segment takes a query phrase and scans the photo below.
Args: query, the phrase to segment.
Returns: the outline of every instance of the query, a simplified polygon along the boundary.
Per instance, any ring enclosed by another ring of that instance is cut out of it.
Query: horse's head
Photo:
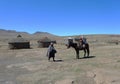
[[[70,48],[71,46],[72,41],[73,43],[73,39],[70,37],[68,37],[67,41],[66,39],[66,44],[67,48]]]
[[[69,48],[73,45],[72,44],[74,43],[69,41],[66,45],[68,49]]]
[[[75,41],[70,37],[67,39],[66,47],[67,45],[67,48],[74,47],[72,48],[76,48],[77,44],[73,42]]]
[[[72,48],[77,48],[77,43],[71,42],[69,42],[66,44],[67,48],[74,47]]]

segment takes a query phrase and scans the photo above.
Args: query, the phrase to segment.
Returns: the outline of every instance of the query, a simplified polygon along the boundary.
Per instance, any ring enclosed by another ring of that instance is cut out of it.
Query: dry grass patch
[[[56,44],[55,47],[57,50],[56,58],[56,62],[48,62],[46,55],[47,49],[48,48],[39,48],[27,49],[13,50],[9,50],[4,48],[0,49],[0,65],[1,69],[0,70],[0,74],[3,74],[0,76],[1,80],[0,83],[6,84],[5,83],[5,82],[10,81],[9,83],[11,82],[14,84],[73,84],[102,84],[100,83],[106,84],[110,84],[115,83],[113,84],[118,84],[120,83],[120,79],[119,78],[120,74],[118,74],[120,70],[120,66],[119,61],[120,56],[119,53],[120,45],[98,46],[90,47],[90,51],[91,51],[90,55],[91,57],[90,58],[76,59],[76,55],[75,50],[71,48],[69,49],[67,49],[65,45],[62,45]],[[83,57],[83,51],[80,52],[80,57]]]

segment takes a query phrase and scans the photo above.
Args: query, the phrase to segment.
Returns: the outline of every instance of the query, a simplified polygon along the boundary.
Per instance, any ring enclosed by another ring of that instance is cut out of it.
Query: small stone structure
[[[56,43],[56,41],[53,41],[47,37],[44,37],[36,42],[38,42],[38,47],[40,48],[44,48],[49,47],[49,46],[51,42]]]
[[[24,37],[23,39],[21,35],[18,35],[17,38],[15,38],[8,42],[10,50],[11,49],[26,49],[30,48],[30,42],[24,39]]]

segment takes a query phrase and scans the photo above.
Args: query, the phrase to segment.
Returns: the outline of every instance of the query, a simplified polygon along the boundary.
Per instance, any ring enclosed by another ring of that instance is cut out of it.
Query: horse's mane
[[[73,43],[72,41],[71,45],[72,47],[77,48],[78,48],[77,43]]]

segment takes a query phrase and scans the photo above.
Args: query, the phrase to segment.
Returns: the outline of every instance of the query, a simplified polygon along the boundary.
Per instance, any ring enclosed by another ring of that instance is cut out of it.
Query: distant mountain
[[[39,36],[37,35],[46,36],[57,36],[47,32],[40,32],[38,31],[34,33],[31,35],[37,36],[35,35]]]
[[[58,36],[47,32],[42,32],[38,31],[33,34],[32,35],[33,38],[40,39],[44,37],[47,37],[53,40],[61,39],[62,38]]]
[[[4,38],[15,37],[18,35],[27,36],[31,35],[30,34],[26,32],[18,32],[14,30],[8,30],[0,29],[0,38]]]
[[[0,33],[15,33],[17,31],[13,30],[8,30],[0,29]]]
[[[32,34],[30,34],[26,32],[19,32],[14,30],[10,30],[0,29],[0,38],[13,38],[18,36],[16,35],[20,35],[26,38],[36,38],[45,37],[49,37],[53,38],[54,37],[58,37],[55,35],[51,34],[47,32],[40,32],[38,31]]]
[[[54,35],[47,32],[42,32],[36,31],[38,32],[33,33],[33,35],[45,34]]]
[[[46,32],[42,32],[36,31],[38,32],[33,33],[34,35],[39,34],[50,34]]]

